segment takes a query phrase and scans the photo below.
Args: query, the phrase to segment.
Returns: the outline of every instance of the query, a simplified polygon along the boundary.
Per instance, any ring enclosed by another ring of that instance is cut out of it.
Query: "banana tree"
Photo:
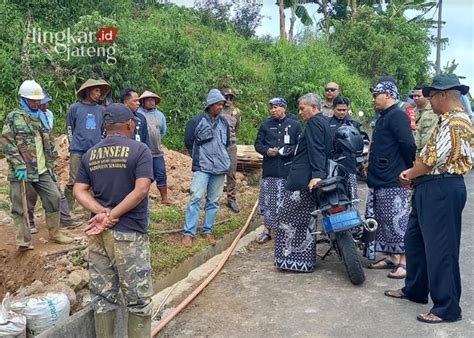
[[[307,8],[303,5],[311,3],[317,3],[317,0],[279,0],[275,3],[280,7],[280,39],[284,40],[286,35],[285,26],[285,17],[284,10],[289,8],[291,10],[290,25],[288,33],[288,41],[292,44],[294,41],[294,26],[298,18],[302,24],[306,26],[309,26],[313,24],[313,21],[308,13]]]

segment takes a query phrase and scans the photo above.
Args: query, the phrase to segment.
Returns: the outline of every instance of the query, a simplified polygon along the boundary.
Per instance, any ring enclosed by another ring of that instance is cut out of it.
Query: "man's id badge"
[[[284,137],[284,144],[290,144],[290,138],[289,134],[285,134]]]

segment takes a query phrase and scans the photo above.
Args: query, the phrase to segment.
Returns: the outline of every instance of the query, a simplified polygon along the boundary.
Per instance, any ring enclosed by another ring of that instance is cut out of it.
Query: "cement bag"
[[[67,295],[63,293],[54,293],[50,292],[45,294],[33,296],[18,300],[12,303],[12,310],[22,314],[27,318],[27,330],[29,334],[36,335],[48,329],[69,316],[70,308],[70,304]]]
[[[10,295],[8,292],[2,302],[0,309],[0,337],[15,337],[24,334],[26,330],[26,317],[22,315],[10,311]]]

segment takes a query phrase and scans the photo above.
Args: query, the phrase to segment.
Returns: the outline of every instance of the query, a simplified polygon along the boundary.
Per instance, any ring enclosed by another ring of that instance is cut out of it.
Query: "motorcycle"
[[[360,200],[351,200],[349,192],[349,185],[348,181],[349,175],[347,169],[335,160],[329,160],[329,173],[328,177],[320,182],[313,191],[313,195],[316,201],[318,208],[311,213],[313,217],[314,227],[317,230],[317,220],[318,216],[322,216],[322,231],[316,231],[312,234],[323,237],[315,242],[318,243],[327,243],[331,245],[321,259],[323,260],[334,251],[344,265],[349,278],[352,284],[359,285],[365,281],[365,274],[356,248],[363,248],[366,238],[374,234],[377,228],[376,222],[372,220],[365,222],[361,219],[357,209],[357,204]]]

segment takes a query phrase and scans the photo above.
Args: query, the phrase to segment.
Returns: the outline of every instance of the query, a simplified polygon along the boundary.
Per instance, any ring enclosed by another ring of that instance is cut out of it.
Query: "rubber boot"
[[[151,337],[151,316],[141,316],[129,311],[128,314],[128,338],[136,338]]]
[[[115,319],[116,311],[108,311],[110,312],[99,313],[95,313],[95,329],[97,338],[115,338]]]
[[[160,193],[161,200],[161,204],[167,205],[171,205],[174,203],[168,199],[167,192],[167,186],[161,186],[163,187],[158,187],[158,189]]]
[[[46,226],[48,230],[50,239],[55,242],[57,243],[64,244],[69,244],[73,242],[75,240],[61,232],[59,228],[60,220],[60,213],[58,212],[55,212],[51,213],[45,213]]]
[[[75,203],[75,199],[72,192],[72,186],[71,188],[66,185],[65,189],[64,190],[64,195],[66,198],[67,203],[68,205],[68,209],[72,211],[73,209],[74,211]]]
[[[12,214],[12,218],[14,222],[16,230],[16,243],[18,247],[20,250],[24,250],[33,249],[32,241],[31,238],[31,234],[29,226],[26,225],[26,223],[25,219],[21,216],[17,214]]]

